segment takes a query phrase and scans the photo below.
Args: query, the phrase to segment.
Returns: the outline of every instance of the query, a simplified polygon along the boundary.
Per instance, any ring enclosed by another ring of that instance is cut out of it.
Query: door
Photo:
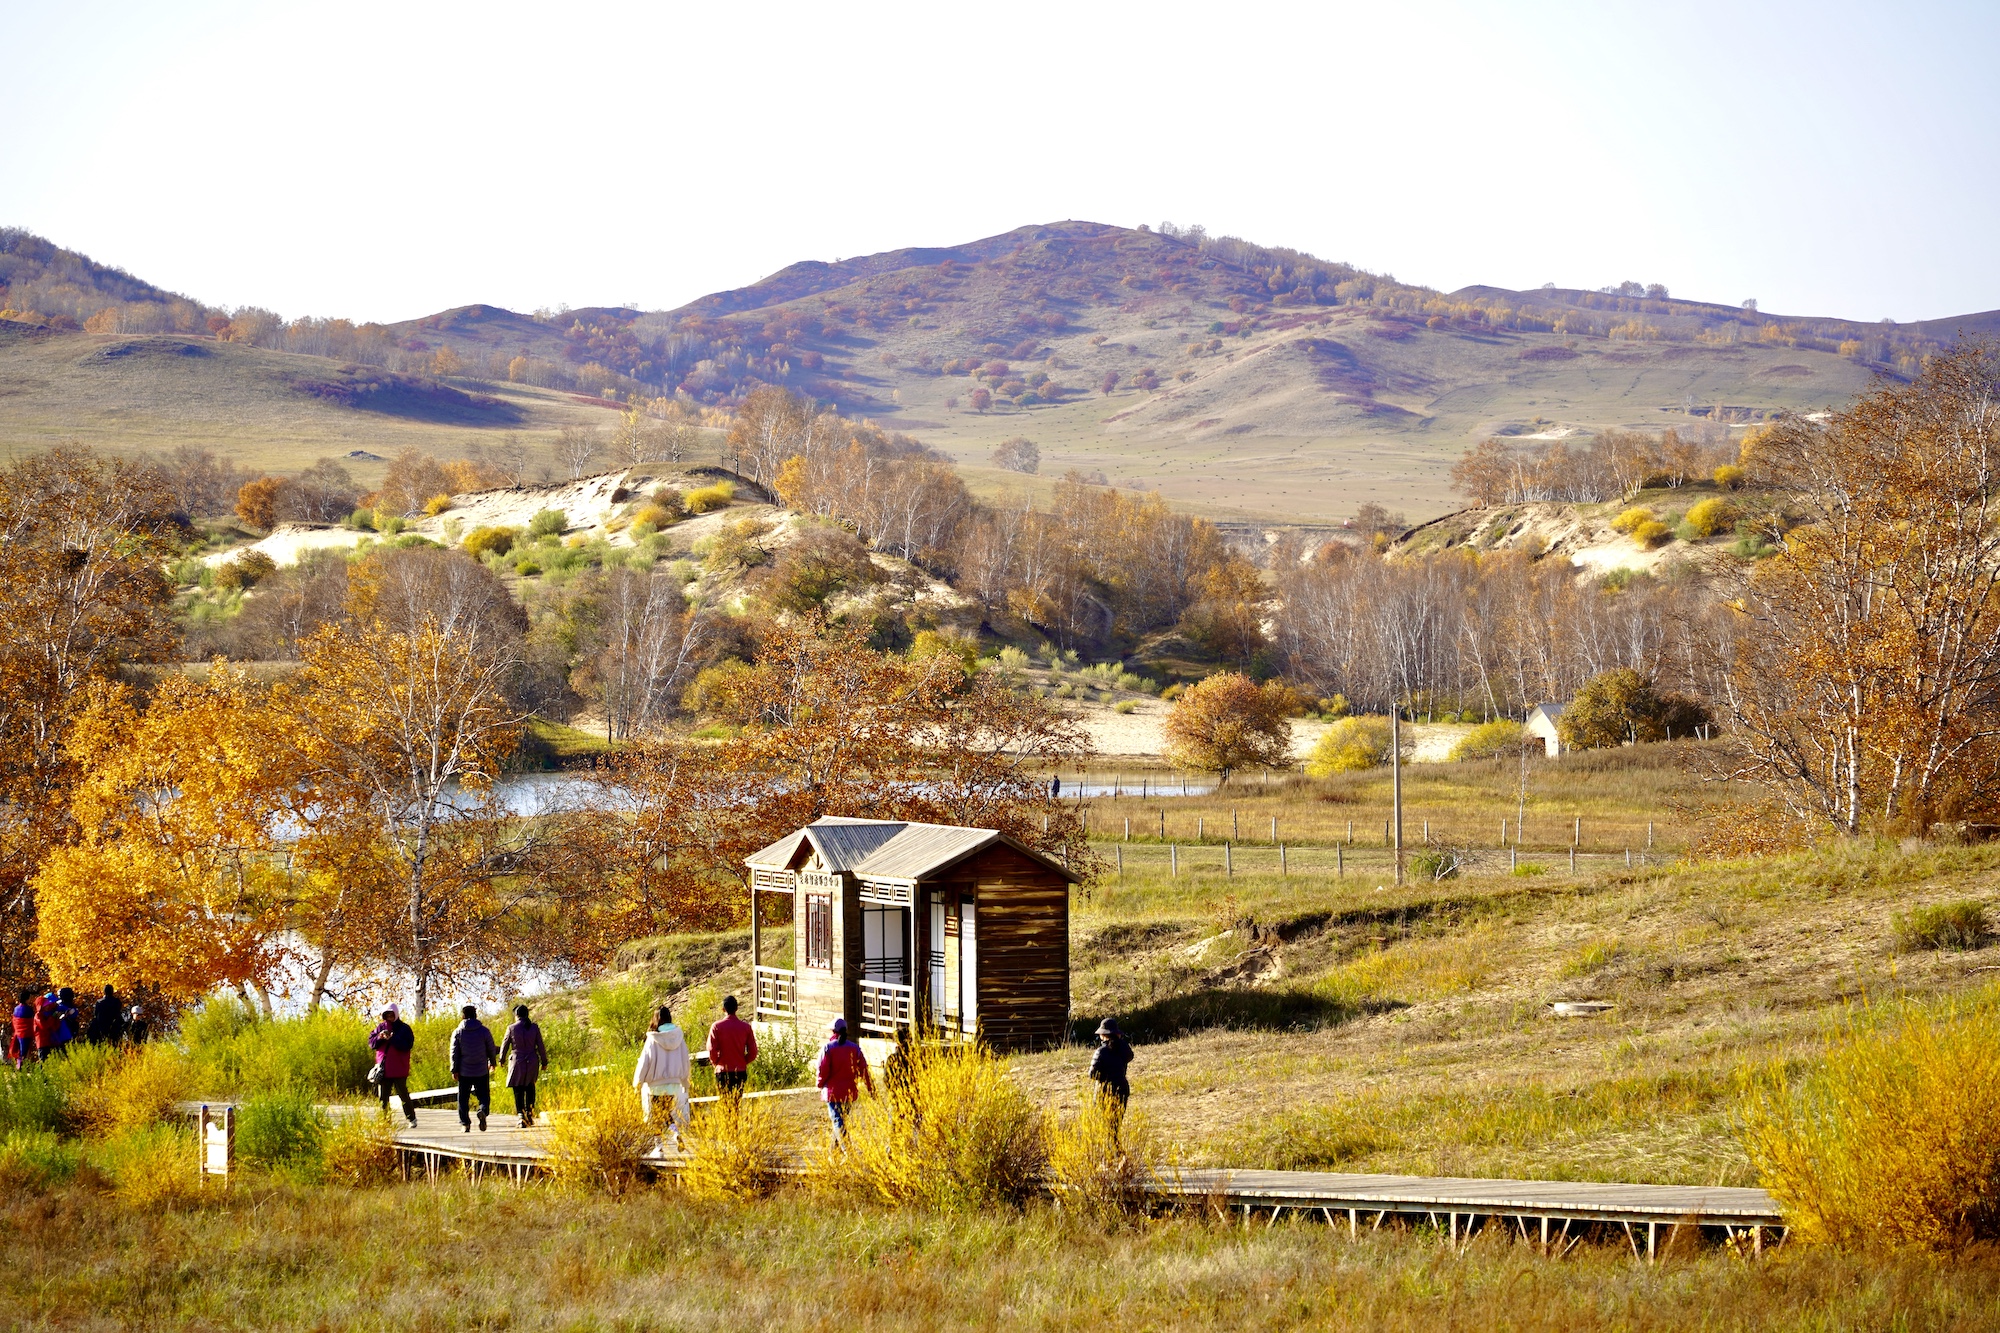
[[[931,1016],[933,1023],[942,1029],[955,1017],[955,962],[948,964],[947,940],[955,945],[956,933],[947,929],[949,907],[944,890],[933,890],[929,894],[930,927],[928,943],[929,981]]]

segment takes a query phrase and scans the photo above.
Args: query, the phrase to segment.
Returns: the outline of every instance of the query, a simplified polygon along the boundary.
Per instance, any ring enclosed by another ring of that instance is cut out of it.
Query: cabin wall
[[[950,869],[951,878],[974,884],[977,939],[977,998],[980,1026],[987,1040],[997,1049],[1018,1050],[1058,1044],[1066,1035],[1070,1009],[1069,883],[1056,873],[1004,846],[991,848]]]
[[[831,894],[833,917],[832,935],[833,965],[830,970],[806,965],[808,899],[812,891],[801,882],[794,896],[794,968],[797,989],[799,1030],[809,1044],[824,1037],[834,1017],[846,1017],[853,1032],[858,1010],[858,991],[846,974],[846,959],[859,959],[860,920],[855,888],[850,876],[842,876],[843,888]]]

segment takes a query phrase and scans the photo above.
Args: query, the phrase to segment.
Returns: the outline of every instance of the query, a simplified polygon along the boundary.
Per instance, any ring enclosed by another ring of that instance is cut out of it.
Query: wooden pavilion
[[[793,896],[794,969],[765,967],[757,911],[751,913],[757,1021],[797,1025],[811,1039],[841,1016],[855,1035],[888,1038],[922,1018],[945,1033],[982,1036],[997,1048],[1015,1050],[1055,1044],[1064,1039],[1069,1016],[1069,888],[1080,879],[1060,864],[997,830],[893,821],[824,817],[748,857],[753,894],[781,893]]]

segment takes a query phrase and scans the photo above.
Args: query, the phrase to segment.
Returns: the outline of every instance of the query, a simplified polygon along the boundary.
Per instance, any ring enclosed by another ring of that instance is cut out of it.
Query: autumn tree
[[[1692,737],[1709,722],[1701,703],[1688,697],[1659,691],[1652,680],[1635,670],[1621,667],[1592,678],[1565,707],[1556,727],[1565,748],[1580,750]]]
[[[265,475],[243,484],[238,492],[235,507],[236,516],[251,528],[267,532],[276,525],[276,501],[284,485],[283,479],[275,476]]]
[[[1217,773],[1225,783],[1234,770],[1249,765],[1280,767],[1290,764],[1291,738],[1288,691],[1274,681],[1262,687],[1243,674],[1232,672],[1215,674],[1195,684],[1174,703],[1166,722],[1167,755],[1172,763],[1184,768]]]
[[[989,460],[995,466],[1022,473],[1033,474],[1038,470],[1040,459],[1040,450],[1032,441],[1022,437],[1013,437],[1000,443],[992,451]]]
[[[596,427],[566,426],[559,431],[554,447],[554,453],[558,467],[568,479],[575,480],[587,474],[603,458],[605,443],[602,433]]]
[[[435,495],[452,493],[451,481],[444,468],[433,455],[415,448],[406,448],[396,455],[385,470],[382,482],[376,494],[378,507],[396,515],[413,515],[421,513],[426,503]]]
[[[1795,417],[1762,434],[1749,460],[1763,483],[1785,490],[1804,522],[1781,535],[1782,551],[1749,571],[1727,640],[1727,698],[1738,757],[1734,774],[1768,784],[1795,814],[1853,834],[1871,822],[1923,830],[1939,820],[2000,818],[2000,539],[2000,350],[1970,341],[1930,362],[1911,384],[1888,384],[1822,423]]]
[[[689,605],[681,581],[667,572],[616,567],[588,577],[579,591],[578,663],[570,682],[580,695],[597,703],[604,715],[607,737],[613,740],[628,740],[660,724],[676,710],[681,695],[701,664],[710,629],[707,617]]]
[[[170,617],[171,590],[160,571],[176,544],[175,504],[152,468],[100,457],[87,449],[65,445],[0,469],[0,954],[10,970],[25,965],[36,919],[29,877],[48,850],[71,839],[67,794],[80,773],[66,746],[68,731],[92,681],[111,679],[124,664],[166,661],[176,641]]]
[[[242,674],[217,668],[205,684],[169,675],[143,710],[134,689],[104,681],[92,682],[65,747],[82,775],[68,801],[77,838],[51,852],[33,878],[41,915],[35,951],[59,974],[100,979],[186,1003],[224,986],[251,992],[269,1009],[269,985],[284,960],[290,874],[276,817],[298,775],[278,730],[254,701]]]

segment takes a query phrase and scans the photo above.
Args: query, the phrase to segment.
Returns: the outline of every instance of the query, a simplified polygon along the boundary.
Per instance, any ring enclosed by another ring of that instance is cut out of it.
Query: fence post
[[[1347,844],[1352,845],[1354,838],[1354,828],[1353,819],[1347,820],[1347,836],[1346,840]]]
[[[1276,843],[1277,819],[1275,815],[1271,817],[1270,826],[1271,824],[1270,841]]]
[[[1117,870],[1118,878],[1122,881],[1124,877],[1123,856],[1123,844],[1121,843],[1115,847],[1116,852]]]
[[[1515,846],[1510,848],[1510,873],[1514,871],[1518,868],[1518,843]]]
[[[1427,819],[1422,822],[1423,836],[1427,844],[1430,840],[1429,823]]]
[[[1580,845],[1580,834],[1581,820],[1579,815],[1574,818],[1573,835],[1573,847]]]
[[[1198,815],[1197,826],[1197,844],[1201,843],[1205,841],[1205,818]]]
[[[1288,872],[1286,849],[1285,845],[1279,843],[1280,863],[1280,873],[1281,877],[1287,876]]]
[[[1507,846],[1506,830],[1507,822],[1504,816],[1500,823],[1500,835],[1499,846],[1503,848]]]
[[[1391,821],[1385,818],[1383,841],[1384,848],[1392,845],[1391,828]]]
[[[1165,826],[1164,807],[1159,811],[1159,837],[1161,841],[1165,841]]]
[[[1344,877],[1344,848],[1345,844],[1336,844],[1337,870],[1337,876]]]
[[[1177,845],[1170,845],[1170,877],[1177,877],[1178,863],[1178,850]]]
[[[1653,823],[1650,819],[1648,823],[1647,847],[1650,851],[1654,844],[1654,828]]]
[[[1129,842],[1131,837],[1131,821],[1128,815],[1124,820],[1124,832],[1123,841]]]
[[[1625,862],[1628,869],[1632,867],[1632,853],[1629,848],[1625,850]]]
[[[1233,877],[1233,842],[1225,842],[1225,875]]]

